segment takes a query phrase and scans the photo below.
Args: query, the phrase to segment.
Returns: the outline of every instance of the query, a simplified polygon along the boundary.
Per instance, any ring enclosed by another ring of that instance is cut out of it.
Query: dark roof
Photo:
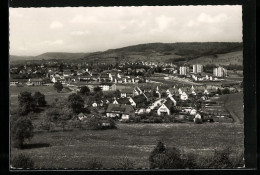
[[[131,93],[132,94],[133,93],[133,89],[123,89],[119,92],[124,93]]]
[[[116,99],[119,104],[129,104],[130,105],[131,104],[128,98],[118,98],[120,99]]]
[[[105,111],[108,113],[118,113],[123,114],[121,113],[126,114],[134,113],[134,108],[130,105],[115,104],[111,104],[111,102],[108,106],[107,110]]]
[[[165,103],[163,104],[169,109],[174,106],[174,104],[170,98],[167,98]]]
[[[100,78],[109,78],[109,74],[102,74],[101,73]]]
[[[143,103],[148,100],[146,98],[143,94],[142,94],[135,96],[132,98],[136,104],[140,103],[138,104]]]

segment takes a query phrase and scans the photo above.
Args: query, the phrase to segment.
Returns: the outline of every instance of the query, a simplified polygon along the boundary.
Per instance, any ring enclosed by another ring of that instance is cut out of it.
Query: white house
[[[157,110],[157,113],[159,116],[163,114],[163,113],[169,115],[170,115],[170,109],[164,104],[160,105],[162,106]]]
[[[181,96],[180,97],[181,100],[187,100],[188,98],[188,94],[187,96],[186,92],[182,92]]]
[[[190,115],[196,115],[197,111],[196,109],[191,109],[190,111]]]

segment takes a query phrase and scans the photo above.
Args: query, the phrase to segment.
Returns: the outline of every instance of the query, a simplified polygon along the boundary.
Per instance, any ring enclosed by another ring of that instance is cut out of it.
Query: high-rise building
[[[216,68],[213,68],[213,76],[220,77],[226,77],[227,75],[227,69],[224,68],[220,66]]]
[[[189,67],[183,66],[182,65],[179,69],[179,74],[182,75],[187,75],[189,72]]]
[[[203,71],[203,65],[199,64],[195,64],[194,66],[193,64],[193,73],[202,73]]]

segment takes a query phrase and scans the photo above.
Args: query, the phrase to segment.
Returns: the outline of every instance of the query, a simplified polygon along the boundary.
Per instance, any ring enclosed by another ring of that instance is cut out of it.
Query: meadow
[[[10,86],[9,90],[10,100],[10,108],[11,110],[18,107],[18,94],[19,96],[20,92],[27,91],[32,93],[32,96],[34,92],[38,91],[44,94],[45,96],[45,98],[48,104],[52,104],[54,102],[55,98],[60,99],[64,99],[68,97],[68,94],[72,93],[70,92],[72,91],[64,87],[63,90],[59,93],[57,93],[57,92],[52,85],[48,86],[24,86],[22,87]]]
[[[11,156],[15,156],[19,153],[23,153],[30,156],[34,162],[36,168],[86,168],[87,162],[93,158],[96,158],[102,162],[104,168],[117,168],[119,159],[126,156],[135,163],[135,168],[149,168],[149,162],[148,160],[150,153],[156,145],[159,140],[165,143],[166,147],[170,147],[174,146],[185,152],[191,152],[205,156],[213,154],[213,149],[221,149],[228,145],[237,152],[243,152],[243,141],[244,137],[243,130],[243,125],[239,124],[207,123],[201,125],[193,124],[180,124],[176,123],[168,124],[128,124],[118,123],[117,125],[118,129],[110,130],[76,130],[64,132],[37,132],[29,143],[28,147],[30,148],[19,150],[15,148],[11,148]]]
[[[28,155],[34,162],[36,168],[87,168],[87,162],[94,158],[102,162],[104,168],[118,168],[118,161],[126,156],[134,162],[134,168],[149,168],[149,163],[148,159],[151,152],[159,140],[163,142],[168,147],[174,146],[185,152],[191,152],[206,157],[213,154],[215,149],[222,149],[227,146],[229,146],[238,153],[243,152],[244,148],[244,129],[243,122],[231,123],[216,123],[209,123],[198,124],[190,123],[177,123],[151,124],[117,123],[117,129],[107,130],[88,130],[74,129],[70,131],[56,131],[51,132],[35,130],[33,138],[27,142],[24,149],[19,149],[11,147],[11,158],[21,153]],[[55,98],[66,99],[71,92],[65,88],[62,93],[57,93],[52,86],[40,86],[38,87],[10,87],[11,110],[18,106],[18,94],[22,91],[28,91],[33,93],[37,91],[44,93],[48,104],[52,104]],[[243,103],[243,93],[235,93],[237,94],[221,95],[219,99],[225,101],[227,107],[243,120],[243,113],[241,113],[241,106]],[[35,124],[41,120],[42,115],[36,115],[32,122]]]

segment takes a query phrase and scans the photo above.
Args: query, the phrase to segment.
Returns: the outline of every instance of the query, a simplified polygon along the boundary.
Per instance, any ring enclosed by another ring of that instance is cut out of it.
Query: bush
[[[202,124],[202,119],[196,118],[194,120],[195,125],[196,124]]]
[[[231,149],[228,147],[221,150],[215,150],[214,155],[211,161],[210,160],[209,168],[216,168],[220,169],[227,168],[232,168],[233,166],[233,165],[230,159]]]
[[[91,117],[93,118],[86,119],[86,124],[89,129],[101,129],[100,120],[100,118],[96,117]]]
[[[222,94],[230,94],[230,89],[228,88],[226,88],[222,90]]]
[[[134,167],[134,161],[130,160],[127,156],[124,157],[119,159],[117,162],[118,167],[116,168],[123,169],[133,169]]]
[[[34,163],[31,159],[31,158],[23,154],[19,154],[18,156],[14,157],[12,161],[11,162],[12,167],[17,168],[21,168],[25,169],[28,168],[32,168],[34,167]]]
[[[175,148],[172,148],[168,149],[164,150],[166,151],[160,152],[154,155],[152,161],[150,161],[150,168],[169,169],[171,169],[184,168],[183,161],[181,158],[181,155],[179,150]]]
[[[91,160],[87,162],[87,167],[85,168],[92,169],[101,169],[103,166],[102,162],[98,160],[96,159],[98,158],[92,158]]]
[[[140,116],[136,116],[135,118],[134,116],[134,121],[135,123],[139,123],[141,121],[141,117]]]
[[[161,117],[153,117],[153,122],[156,123],[162,123],[162,121]]]

